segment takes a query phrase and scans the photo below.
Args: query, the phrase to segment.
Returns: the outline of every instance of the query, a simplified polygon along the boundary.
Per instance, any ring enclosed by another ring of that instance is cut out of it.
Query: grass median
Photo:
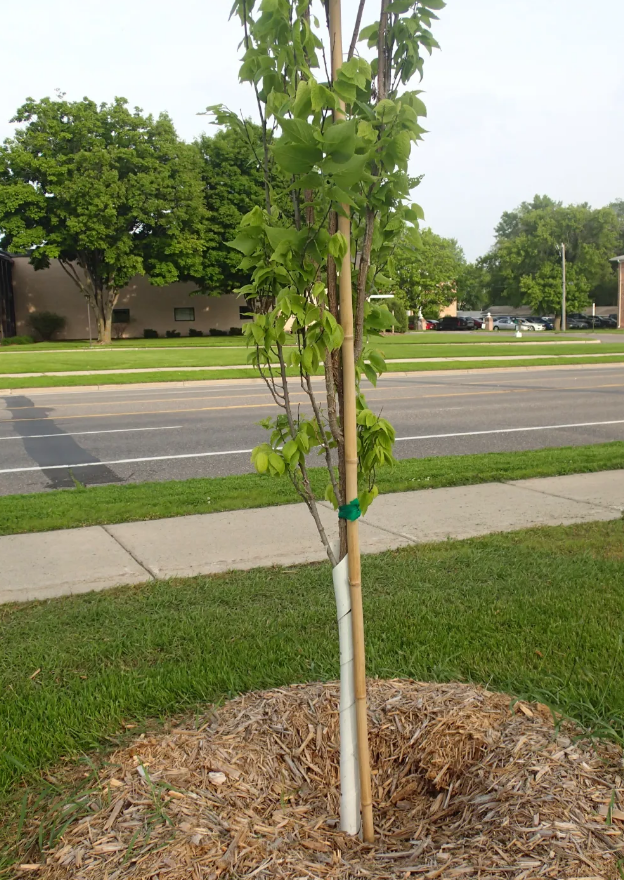
[[[0,793],[0,804],[19,782],[33,782],[43,772],[55,787],[49,768],[103,746],[114,745],[126,727],[157,720],[247,691],[303,681],[332,679],[338,676],[338,643],[329,564],[267,569],[165,581],[20,606],[0,606]],[[368,673],[372,676],[479,682],[522,698],[539,699],[596,731],[621,739],[624,728],[624,674],[622,641],[624,521],[565,526],[406,548],[363,558]]]
[[[254,474],[237,476],[89,487],[58,490],[0,497],[0,534],[14,534],[143,520],[293,503],[299,500],[289,480]],[[610,443],[573,447],[562,447],[529,451],[404,459],[380,470],[377,475],[380,492],[385,493],[568,474],[592,472],[624,468],[624,442],[616,441]],[[327,478],[323,468],[314,468],[310,471],[312,487],[322,498]]]
[[[227,368],[216,370],[173,370],[165,372],[123,373],[95,373],[88,375],[17,377],[7,378],[0,375],[0,397],[3,390],[73,387],[82,387],[170,382],[188,382],[259,378],[258,372],[252,367],[233,369]],[[560,365],[604,364],[624,364],[624,345],[621,354],[579,355],[573,357],[569,355],[541,357],[537,359],[525,358],[495,358],[485,361],[474,360],[469,357],[461,360],[412,363],[399,361],[387,364],[388,372],[421,372],[459,370],[541,367]],[[286,374],[294,378],[299,375],[295,369],[289,369]]]
[[[216,366],[225,367],[239,367],[247,364],[247,350],[243,345],[227,346],[214,344],[199,346],[154,346],[103,348],[43,349],[24,350],[23,346],[0,351],[0,373],[70,372],[90,370],[163,369]],[[389,336],[378,341],[378,346],[388,359],[401,358],[476,357],[482,356],[507,358],[512,352],[516,356],[520,353],[550,355],[559,357],[569,354],[624,354],[624,343],[617,340],[587,342],[535,340],[518,340],[511,344],[498,338],[493,341],[470,340],[461,342],[456,340],[434,344],[414,337],[396,338]]]

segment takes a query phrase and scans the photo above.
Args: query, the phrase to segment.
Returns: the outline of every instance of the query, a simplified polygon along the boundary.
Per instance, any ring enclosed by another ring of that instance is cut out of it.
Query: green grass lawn
[[[9,792],[17,783],[108,742],[128,724],[157,719],[250,690],[302,681],[333,679],[339,674],[335,611],[328,563],[283,569],[265,569],[159,582],[43,602],[0,607],[0,791]],[[624,731],[623,591],[624,521],[541,529],[401,549],[363,558],[364,608],[366,620],[368,673],[372,676],[474,681],[528,699],[538,699],[595,729],[621,738]]]
[[[7,348],[0,351],[0,373],[60,372],[58,371],[143,369],[169,367],[244,366],[247,361],[246,347],[239,344],[232,347],[221,345],[197,345],[189,348],[180,345],[142,347],[135,350],[129,347],[81,349],[41,349],[26,351],[22,348]],[[389,359],[404,358],[474,357],[482,356],[507,358],[519,354],[537,354],[561,357],[567,354],[624,354],[624,340],[589,345],[571,342],[563,344],[551,344],[547,341],[517,341],[513,345],[501,344],[496,336],[496,342],[459,342],[431,344],[412,337],[397,342],[392,336],[379,340],[379,347]]]
[[[154,339],[130,339],[114,340],[107,346],[101,347],[96,343],[90,346],[88,340],[66,340],[55,342],[41,342],[23,346],[8,346],[0,348],[0,353],[20,351],[25,352],[32,351],[36,352],[49,351],[104,349],[113,351],[128,348],[157,348],[246,347],[246,340],[242,337],[191,337],[186,336],[173,339],[164,338]],[[513,333],[496,334],[478,333],[443,333],[410,331],[404,334],[389,334],[383,338],[389,344],[471,344],[482,344],[508,342],[515,344],[522,344],[540,341],[593,339],[599,338],[605,333],[613,335],[624,331],[608,330],[604,331],[570,331],[565,334],[550,332],[543,334],[526,334],[518,340]]]
[[[57,490],[41,493],[0,496],[0,534],[13,534],[195,514],[292,503],[299,501],[289,479],[247,474],[247,475]],[[381,492],[386,493],[431,488],[624,468],[624,441],[603,444],[516,452],[406,459],[378,471],[378,484]],[[322,498],[327,480],[324,469],[316,468],[310,471],[312,486]]]
[[[246,367],[241,369],[199,370],[173,370],[168,372],[117,373],[68,376],[57,377],[53,376],[5,378],[0,374],[0,396],[3,389],[97,386],[111,385],[148,384],[159,382],[189,382],[260,378],[254,368]],[[400,361],[386,365],[389,372],[429,372],[442,370],[491,369],[566,365],[624,363],[624,346],[622,353],[598,357],[583,353],[579,356],[546,357],[535,360],[521,358],[480,361],[468,359],[458,361],[413,363]],[[299,375],[295,369],[288,369],[287,374],[293,378]]]

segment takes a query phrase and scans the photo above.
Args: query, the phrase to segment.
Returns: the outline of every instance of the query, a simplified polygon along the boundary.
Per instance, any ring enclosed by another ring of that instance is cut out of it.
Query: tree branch
[[[349,60],[353,57],[359,34],[362,18],[366,0],[360,0],[353,33],[348,53],[347,60]]]
[[[367,206],[366,213],[364,238],[361,252],[357,283],[355,324],[354,331],[354,355],[357,362],[362,352],[364,337],[364,309],[366,298],[367,277],[370,264],[370,258],[372,246],[374,229],[375,213],[371,208]]]
[[[378,101],[384,100],[387,96],[388,90],[388,69],[387,46],[387,34],[389,14],[386,10],[391,0],[381,0],[381,9],[378,39],[378,70],[377,97]]]

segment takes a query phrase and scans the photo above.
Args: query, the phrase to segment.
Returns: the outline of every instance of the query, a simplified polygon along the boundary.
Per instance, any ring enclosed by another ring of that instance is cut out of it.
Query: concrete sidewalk
[[[299,504],[33,534],[0,537],[0,603],[51,598],[170,577],[210,574],[229,570],[320,561],[326,558],[310,515],[303,504]],[[362,551],[369,554],[417,543],[463,538],[530,527],[618,519],[624,510],[624,470],[381,495],[361,523]],[[337,513],[323,505],[321,517],[332,540],[337,538]]]

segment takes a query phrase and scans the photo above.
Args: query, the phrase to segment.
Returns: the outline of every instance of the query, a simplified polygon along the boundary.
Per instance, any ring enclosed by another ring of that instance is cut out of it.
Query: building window
[[[242,321],[246,320],[250,320],[253,318],[253,314],[250,313],[250,307],[247,305],[239,307],[239,319]]]
[[[188,321],[192,322],[195,321],[195,309],[192,307],[184,307],[182,308],[174,308],[174,317],[175,321]]]
[[[112,316],[112,323],[122,323],[126,324],[130,322],[130,310],[122,308],[123,309],[113,309]]]

